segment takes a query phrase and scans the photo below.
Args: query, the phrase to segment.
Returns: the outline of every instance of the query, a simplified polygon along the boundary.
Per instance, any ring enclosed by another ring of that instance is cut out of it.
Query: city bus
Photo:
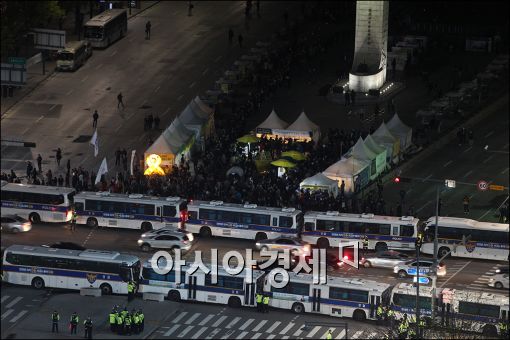
[[[471,219],[450,217],[438,217],[438,257],[442,258],[451,250],[450,256],[490,260],[508,261],[509,253],[509,225],[500,223],[480,222]],[[425,242],[420,249],[422,253],[432,255],[434,251],[435,217],[431,217],[426,221],[425,232]],[[470,236],[465,245],[460,244]]]
[[[255,298],[257,282],[263,277],[264,272],[259,270],[252,270],[252,278],[251,282],[246,278],[246,269],[238,275],[232,275],[228,273],[221,267],[218,267],[217,284],[213,284],[211,274],[206,274],[199,268],[194,274],[190,274],[186,271],[191,267],[187,266],[181,267],[180,278],[180,282],[177,284],[175,267],[165,275],[156,273],[149,262],[145,262],[143,266],[138,291],[142,293],[155,293],[165,295],[169,300],[178,302],[183,301],[193,301],[224,304],[234,308],[245,306],[256,306]],[[212,269],[210,265],[206,268]]]
[[[73,41],[68,43],[67,43],[64,49],[58,50],[57,57],[56,66],[58,70],[71,70],[73,71],[80,67],[91,56],[92,52],[92,48],[90,42],[86,41]]]
[[[127,14],[125,9],[111,9],[105,11],[89,20],[84,26],[84,38],[90,42],[93,47],[105,48],[115,41],[123,37],[127,32]]]
[[[313,274],[297,274],[293,272],[289,272],[289,283],[283,288],[277,288],[272,285],[267,275],[264,280],[264,291],[269,293],[272,297],[270,300],[270,306],[277,308],[291,310],[295,313],[299,314],[304,312],[321,314],[338,317],[345,317],[352,318],[358,321],[372,320],[376,319],[376,306],[388,298],[392,288],[389,284],[357,278],[348,278],[327,276],[327,284],[313,284]],[[274,280],[278,280],[278,275],[276,275]]]
[[[140,194],[120,194],[105,192],[80,192],[75,197],[75,209],[77,216],[77,223],[81,224],[85,224],[90,227],[109,227],[133,229],[139,229],[146,231],[167,227],[182,228],[185,220],[187,203],[186,200],[176,197],[161,197],[147,196]]]
[[[337,247],[344,242],[360,241],[366,235],[368,239],[368,249],[374,249],[378,252],[390,249],[407,250],[411,250],[415,248],[415,242],[419,229],[420,224],[419,219],[409,216],[398,217],[390,216],[382,216],[371,214],[352,214],[342,213],[335,211],[322,212],[310,211],[305,214],[304,219],[304,230],[301,235],[303,240],[311,244],[316,244],[319,248]]]
[[[86,250],[82,251],[41,247],[42,246],[13,245],[5,249],[2,266],[3,281],[14,284],[29,285],[36,289],[50,288],[71,289],[78,290],[82,288],[100,288],[103,294],[127,294],[127,282],[131,280],[138,281],[140,273],[140,261],[137,257],[112,251],[92,250]]]
[[[293,208],[282,208],[260,207],[255,204],[241,204],[225,203],[222,201],[192,201],[188,206],[188,217],[186,223],[186,230],[204,237],[217,236],[248,239],[257,241],[267,239],[272,239],[282,236],[298,236],[302,228],[303,222],[303,216],[302,212]]]
[[[72,216],[72,206],[75,194],[75,190],[72,188],[10,183],[3,181],[1,183],[1,195],[2,215],[13,214],[28,219],[33,223],[48,222],[67,222],[71,220]]]

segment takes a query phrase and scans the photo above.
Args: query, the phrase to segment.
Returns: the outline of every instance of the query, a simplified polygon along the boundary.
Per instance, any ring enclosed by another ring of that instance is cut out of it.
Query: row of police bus
[[[223,268],[217,266],[216,277],[200,268],[193,272],[188,265],[177,270],[175,266],[164,274],[152,267],[150,262],[141,265],[140,259],[135,256],[110,251],[88,250],[82,251],[19,245],[12,245],[4,251],[2,267],[3,281],[15,284],[30,285],[37,289],[50,288],[79,289],[85,287],[100,288],[104,294],[127,294],[127,282],[133,280],[138,283],[138,292],[162,294],[172,301],[192,301],[223,304],[233,307],[252,307],[256,305],[255,296],[258,291],[270,294],[270,306],[296,313],[311,313],[350,318],[360,321],[376,319],[376,309],[379,304],[390,306],[398,321],[405,314],[412,316],[416,310],[416,286],[404,283],[393,286],[389,284],[359,278],[328,277],[324,284],[315,284],[312,275],[289,272],[289,282],[280,289],[274,282],[281,283],[281,276],[254,269],[244,269],[239,275],[232,275]],[[445,326],[484,333],[492,336],[498,334],[500,322],[508,322],[509,304],[508,296],[483,292],[445,288],[437,288],[437,322]],[[419,311],[430,323],[432,291],[430,287],[420,286]]]
[[[422,254],[434,254],[435,216],[423,222],[416,218],[407,216],[399,217],[368,214],[350,214],[333,211],[324,212],[310,211],[305,213],[293,208],[281,208],[263,207],[252,204],[235,204],[218,201],[190,201],[177,197],[155,197],[138,194],[127,195],[104,192],[76,192],[70,188],[17,184],[2,182],[1,189],[2,214],[15,214],[30,219],[33,223],[44,222],[70,222],[73,210],[77,213],[77,223],[95,227],[107,227],[148,230],[170,227],[181,228],[204,237],[216,236],[248,239],[256,241],[284,236],[300,237],[304,241],[321,248],[338,247],[341,243],[359,241],[368,237],[368,249],[378,251],[390,249],[403,250],[413,250],[418,233],[423,232],[426,240],[421,249]],[[508,261],[509,251],[508,235],[509,224],[481,222],[464,218],[438,217],[438,254],[441,258],[450,252],[451,256],[459,257]],[[469,241],[461,244],[468,237]]]

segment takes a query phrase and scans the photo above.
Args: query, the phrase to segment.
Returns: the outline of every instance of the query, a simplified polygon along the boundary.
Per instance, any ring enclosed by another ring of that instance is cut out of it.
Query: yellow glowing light
[[[152,154],[147,157],[146,162],[148,168],[144,171],[144,175],[151,175],[155,174],[160,175],[165,175],[164,171],[160,166],[160,165],[162,161],[160,156],[156,154]]]

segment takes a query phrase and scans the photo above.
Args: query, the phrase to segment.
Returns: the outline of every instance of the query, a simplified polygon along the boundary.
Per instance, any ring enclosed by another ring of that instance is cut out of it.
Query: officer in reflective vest
[[[332,329],[328,330],[328,332],[326,336],[326,339],[328,340],[332,339],[332,330],[330,330]]]
[[[76,312],[75,312],[71,315],[70,322],[70,330],[71,334],[76,334],[77,332],[77,327],[79,320],[79,318]]]
[[[117,312],[116,315],[116,328],[118,336],[123,334],[123,318],[121,313],[119,312]]]
[[[508,327],[507,323],[503,320],[499,322],[499,326],[500,336],[503,338],[507,338],[508,336]]]
[[[390,326],[391,329],[393,329],[394,325],[394,312],[392,308],[393,306],[393,304],[391,304],[391,305],[387,307],[387,313],[388,319]]]
[[[418,324],[419,328],[419,338],[422,338],[424,333],[424,330],[426,326],[426,322],[425,318],[421,317],[423,318],[420,318],[419,325]]]
[[[59,332],[58,325],[60,317],[59,318],[59,313],[55,310],[52,314],[52,332],[56,332],[55,331],[58,333]]]
[[[133,285],[132,281],[130,281],[127,283],[128,297],[128,302],[130,302],[133,298],[134,289],[134,285]]]
[[[382,320],[383,320],[383,315],[384,313],[383,308],[379,303],[377,306],[376,312],[377,324],[380,325]]]
[[[408,329],[408,338],[413,339],[417,338],[416,337],[416,335],[415,328],[413,326],[410,326]]]
[[[368,249],[369,245],[369,241],[367,236],[365,235],[364,234],[362,241],[363,250],[363,254],[365,255]]]
[[[139,332],[139,318],[137,314],[137,312],[136,312],[132,314],[132,331],[134,334],[138,334]]]
[[[263,295],[261,293],[257,293],[256,295],[257,311],[259,312],[263,312],[263,303],[262,305]]]
[[[407,314],[404,314],[404,318],[402,319],[400,324],[398,328],[399,338],[402,339],[406,339],[409,325],[408,324],[407,318]]]
[[[116,331],[116,312],[113,308],[109,315],[109,319],[110,327],[111,331],[114,332]]]
[[[131,325],[132,321],[131,317],[129,313],[127,313],[124,320],[124,329],[125,327],[124,334],[127,335],[131,335]]]
[[[140,332],[143,332],[144,330],[144,315],[141,309],[139,309],[138,314],[140,322]]]
[[[263,298],[263,307],[264,313],[268,313],[269,311],[269,295],[265,294]]]
[[[92,328],[93,324],[91,318],[92,317],[88,317],[84,322],[85,334],[85,338],[90,339],[92,339]]]

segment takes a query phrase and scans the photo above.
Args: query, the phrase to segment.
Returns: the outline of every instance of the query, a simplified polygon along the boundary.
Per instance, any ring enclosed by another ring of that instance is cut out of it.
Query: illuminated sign
[[[144,172],[144,175],[155,175],[153,174],[160,175],[165,175],[165,174],[164,170],[160,167],[162,160],[160,156],[156,154],[150,154],[146,159],[146,163],[148,167]]]

